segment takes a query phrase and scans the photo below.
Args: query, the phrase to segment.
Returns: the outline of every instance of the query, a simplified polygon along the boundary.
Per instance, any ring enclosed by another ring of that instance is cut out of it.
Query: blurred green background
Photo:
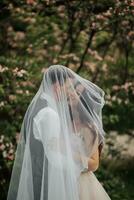
[[[112,200],[130,200],[134,199],[134,192],[133,188],[134,182],[134,84],[133,80],[134,76],[134,0],[101,0],[97,1],[83,0],[63,0],[11,0],[1,0],[0,3],[0,79],[0,175],[0,192],[1,200],[5,200],[7,193],[19,134],[23,118],[28,105],[38,89],[44,70],[53,64],[62,64],[70,68],[82,76],[102,87],[105,92],[105,105],[103,109],[103,119],[104,129],[106,133],[106,140],[101,159],[99,168],[95,173],[97,177],[108,193]]]

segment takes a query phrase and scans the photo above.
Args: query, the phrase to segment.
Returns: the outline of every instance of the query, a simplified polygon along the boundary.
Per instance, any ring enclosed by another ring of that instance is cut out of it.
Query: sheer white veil
[[[104,98],[105,92],[100,87],[88,80],[81,77],[70,69],[62,65],[52,65],[45,72],[39,88],[28,107],[23,120],[20,133],[20,138],[17,147],[8,193],[7,200],[79,200],[79,190],[78,179],[81,173],[85,168],[84,158],[90,158],[94,152],[99,146],[100,144],[104,143],[104,137],[105,133],[102,122],[102,109],[105,102]]]

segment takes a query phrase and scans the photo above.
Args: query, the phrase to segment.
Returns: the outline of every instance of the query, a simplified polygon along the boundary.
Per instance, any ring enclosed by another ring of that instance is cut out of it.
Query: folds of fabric
[[[110,200],[110,198],[101,184],[98,180],[93,172],[84,172],[83,174],[82,172],[79,178],[79,188],[80,196],[80,200],[88,200],[92,199],[97,200]]]

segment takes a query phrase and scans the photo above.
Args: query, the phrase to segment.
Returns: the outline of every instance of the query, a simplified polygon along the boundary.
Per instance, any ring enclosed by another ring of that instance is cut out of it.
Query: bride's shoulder
[[[85,134],[89,132],[90,128],[87,126],[82,126],[81,131],[81,132],[85,133]]]
[[[91,130],[90,127],[86,126],[85,126],[81,128],[81,135],[83,135],[83,136],[87,141],[88,139],[91,140],[93,135]]]

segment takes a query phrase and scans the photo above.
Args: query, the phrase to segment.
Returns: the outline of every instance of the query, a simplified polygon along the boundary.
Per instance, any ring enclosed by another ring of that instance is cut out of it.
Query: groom
[[[44,178],[45,182],[44,189],[43,199],[46,200],[48,199],[48,160],[45,154],[44,153],[43,143],[38,139],[38,135],[37,131],[35,134],[33,131],[30,133],[30,144],[31,160],[32,166],[33,180],[33,184],[34,200],[39,200],[41,195],[42,178],[43,172],[43,167],[44,157],[45,159],[45,171]],[[67,75],[66,71],[63,70],[63,71],[57,69],[55,70],[54,68],[45,73],[49,73],[50,74],[46,74],[45,77],[49,77],[56,101],[58,101],[58,92],[59,88],[61,89],[65,86],[66,88],[67,79],[69,78],[73,78],[69,75]],[[46,121],[43,121],[48,114],[48,109],[49,107],[48,102],[51,97],[48,95],[44,93],[45,95],[42,94],[41,96],[42,97],[37,100],[34,111],[30,117],[31,123],[31,131],[32,129],[33,130],[33,118],[36,118],[37,114],[41,110],[43,109],[43,115],[42,122],[45,127],[45,125]],[[51,109],[49,109],[49,115],[51,116],[51,120],[53,121],[56,119],[53,119],[53,112],[56,112]],[[45,82],[46,84],[48,80],[45,80]],[[26,136],[25,134],[25,138],[26,140]],[[26,119],[25,123],[27,121]],[[26,123],[25,126],[26,128]]]

